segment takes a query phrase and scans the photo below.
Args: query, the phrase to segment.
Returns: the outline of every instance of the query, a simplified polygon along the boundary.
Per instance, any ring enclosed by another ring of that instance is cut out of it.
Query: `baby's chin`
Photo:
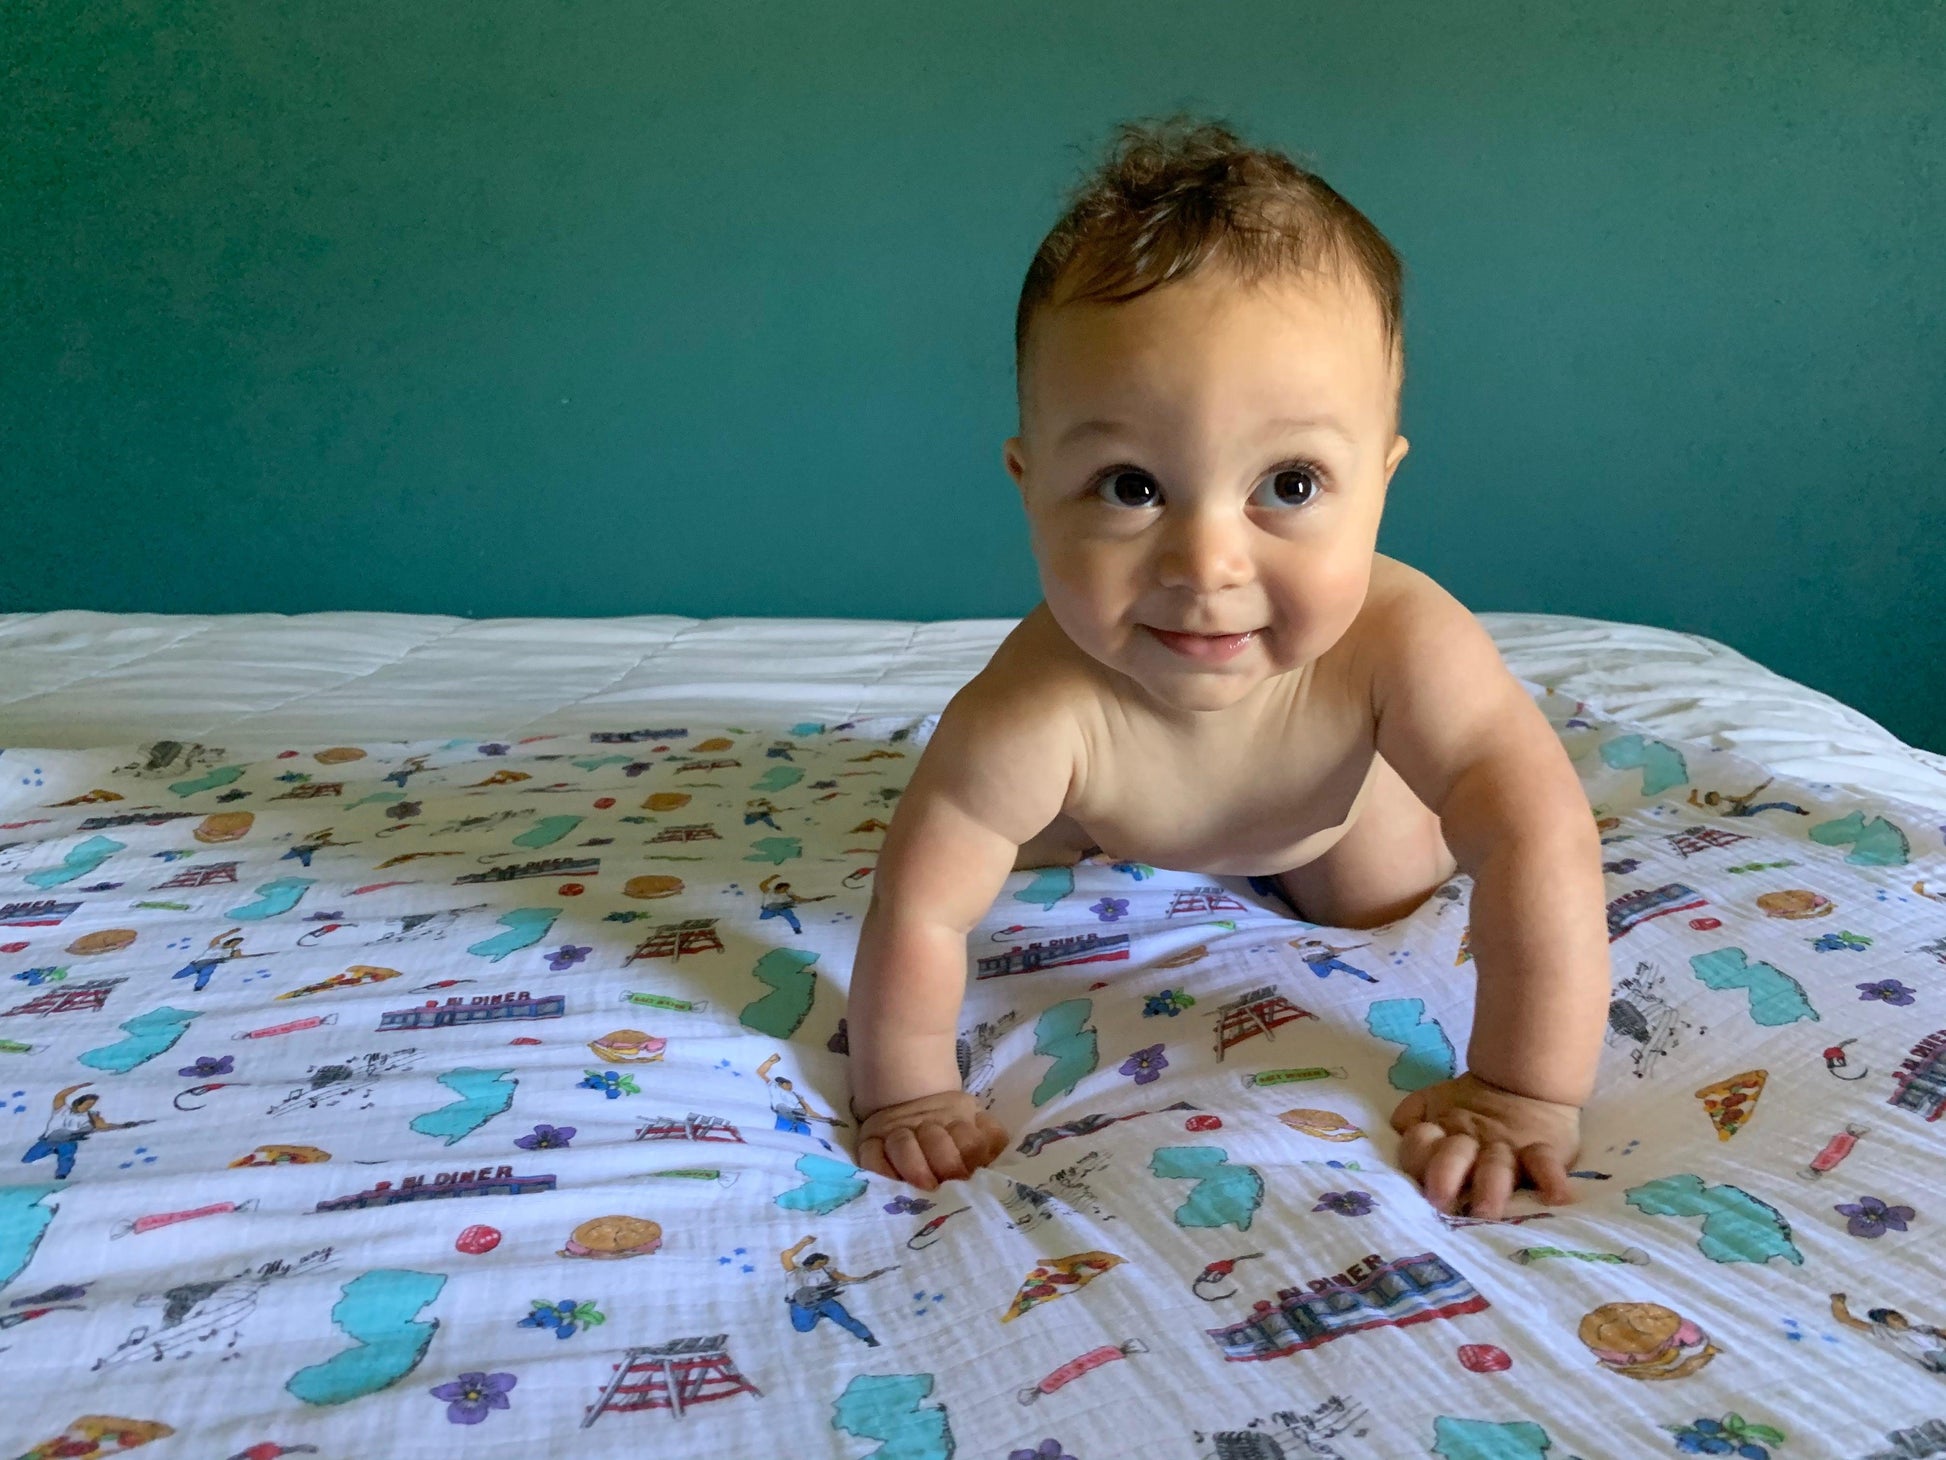
[[[1178,659],[1138,622],[1125,622],[1080,612],[1050,596],[1044,600],[1054,621],[1074,648],[1144,691],[1155,703],[1182,712],[1222,711],[1241,702],[1288,666],[1270,662],[1265,634],[1245,648],[1238,662],[1202,665]]]
[[[1157,703],[1176,711],[1206,713],[1229,709],[1251,697],[1270,679],[1282,672],[1281,667],[1266,663],[1261,641],[1246,647],[1242,657],[1250,662],[1203,666],[1185,662],[1178,665],[1161,656],[1168,654],[1139,627],[1126,637],[1113,654],[1093,653],[1094,657],[1136,685]]]

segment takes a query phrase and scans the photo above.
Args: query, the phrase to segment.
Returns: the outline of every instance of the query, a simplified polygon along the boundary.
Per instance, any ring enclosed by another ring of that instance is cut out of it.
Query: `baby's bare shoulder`
[[[1450,593],[1423,572],[1388,558],[1377,556],[1366,602],[1345,641],[1347,672],[1362,693],[1369,694],[1378,718],[1403,709],[1418,714],[1470,711],[1525,700],[1527,695],[1505,666],[1495,643],[1476,617]]]
[[[964,718],[994,729],[1016,724],[1044,734],[1075,723],[1083,705],[1098,693],[1092,661],[1074,647],[1055,623],[1043,604],[1030,613],[1000,644],[986,666],[955,695],[953,704]]]
[[[1340,646],[1365,683],[1379,682],[1391,674],[1411,672],[1411,666],[1442,662],[1455,654],[1476,661],[1483,649],[1496,666],[1500,663],[1497,650],[1475,616],[1449,592],[1423,572],[1382,555],[1375,555],[1370,587],[1364,605]]]
[[[1024,622],[1003,643],[986,666],[949,700],[916,768],[911,789],[921,794],[940,794],[1009,833],[1026,826],[1022,839],[1041,829],[1060,810],[1078,774],[1082,749],[1079,708],[1086,690],[1081,677],[1039,635],[1037,627]]]

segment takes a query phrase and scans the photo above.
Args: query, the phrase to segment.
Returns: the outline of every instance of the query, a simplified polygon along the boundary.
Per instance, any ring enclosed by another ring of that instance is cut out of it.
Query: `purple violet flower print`
[[[1904,1231],[1916,1214],[1914,1209],[1905,1205],[1891,1206],[1874,1196],[1861,1196],[1856,1203],[1835,1205],[1834,1210],[1848,1217],[1847,1231],[1855,1237],[1875,1239],[1883,1235],[1887,1230]]]
[[[909,1215],[918,1214],[931,1209],[935,1204],[929,1200],[901,1194],[884,1204],[883,1208],[887,1213]]]
[[[1368,1214],[1374,1209],[1375,1201],[1369,1194],[1361,1190],[1353,1190],[1342,1193],[1334,1192],[1324,1193],[1312,1211],[1328,1210],[1344,1216],[1362,1216]]]
[[[1860,990],[1860,1001],[1879,1000],[1891,1005],[1902,1007],[1912,1005],[1914,990],[1895,978],[1888,978],[1876,982],[1860,983],[1854,986]]]
[[[585,959],[592,951],[592,946],[577,946],[570,944],[565,944],[549,955],[549,967],[554,971],[566,971]]]
[[[1088,911],[1095,913],[1101,922],[1113,922],[1126,915],[1129,907],[1129,900],[1104,896],[1089,907]]]
[[[1076,1460],[1073,1456],[1069,1455],[1058,1440],[1050,1438],[1043,1440],[1037,1447],[1016,1449],[1010,1453],[1008,1460]]]
[[[1158,1043],[1134,1053],[1119,1066],[1119,1072],[1132,1078],[1137,1085],[1150,1083],[1159,1078],[1162,1071],[1168,1067],[1169,1062],[1163,1053],[1164,1044]]]
[[[531,1134],[516,1138],[514,1145],[529,1151],[560,1148],[568,1148],[577,1131],[576,1127],[561,1127],[540,1123],[535,1126]]]
[[[477,1424],[486,1418],[491,1410],[510,1408],[508,1393],[517,1383],[516,1375],[506,1372],[483,1373],[477,1371],[462,1374],[456,1381],[432,1387],[429,1392],[437,1399],[448,1401],[447,1416],[449,1422],[457,1424]]]
[[[191,1066],[182,1068],[177,1072],[184,1077],[206,1079],[232,1073],[234,1068],[234,1057],[229,1055],[219,1057],[201,1056]]]

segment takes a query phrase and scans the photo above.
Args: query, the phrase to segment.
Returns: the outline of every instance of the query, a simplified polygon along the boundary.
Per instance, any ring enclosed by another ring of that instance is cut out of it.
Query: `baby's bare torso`
[[[1370,696],[1355,683],[1354,657],[1345,641],[1312,664],[1268,681],[1237,707],[1169,720],[1148,701],[1144,690],[1074,646],[1042,603],[1009,635],[974,685],[1017,704],[1020,693],[1072,720],[1077,762],[1062,814],[1020,848],[1015,868],[1071,864],[1090,852],[1167,869],[1226,875],[1271,876],[1303,865],[1327,851],[1355,821],[1375,761]]]

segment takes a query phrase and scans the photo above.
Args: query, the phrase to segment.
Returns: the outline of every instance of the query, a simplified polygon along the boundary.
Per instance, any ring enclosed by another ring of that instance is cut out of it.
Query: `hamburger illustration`
[[[591,1219],[577,1226],[557,1255],[564,1257],[620,1259],[653,1254],[660,1248],[663,1230],[656,1221],[623,1215],[610,1215]]]
[[[1824,916],[1835,910],[1832,902],[1821,894],[1805,889],[1789,889],[1762,894],[1756,900],[1757,906],[1768,916],[1787,919],[1805,919]]]
[[[610,1062],[648,1062],[661,1060],[667,1041],[639,1030],[618,1029],[590,1042],[588,1048],[603,1060]]]
[[[1626,1302],[1606,1304],[1586,1314],[1578,1326],[1578,1335],[1604,1369],[1640,1380],[1659,1380],[1684,1377],[1697,1372],[1719,1352],[1699,1326],[1660,1304]]]
[[[249,833],[254,821],[254,814],[246,811],[216,812],[204,818],[191,834],[198,841],[212,846],[235,841]]]
[[[655,899],[680,894],[684,888],[683,880],[678,877],[664,874],[645,874],[628,879],[623,888],[624,895],[634,899]]]
[[[67,952],[81,956],[87,956],[118,952],[130,946],[136,941],[137,933],[134,929],[116,928],[98,930],[79,936],[67,946]]]

